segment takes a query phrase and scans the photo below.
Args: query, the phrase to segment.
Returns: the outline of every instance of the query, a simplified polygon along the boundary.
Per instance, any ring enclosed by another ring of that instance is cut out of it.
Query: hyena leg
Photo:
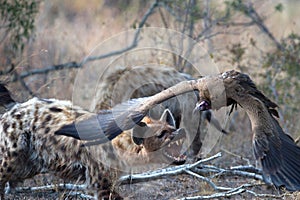
[[[115,191],[113,186],[111,184],[110,185],[108,180],[102,180],[102,185],[99,189],[98,187],[97,193],[98,199],[117,200],[121,200],[124,198],[122,197]],[[106,186],[104,185],[107,184]]]
[[[12,166],[10,166],[9,160],[5,158],[2,158],[0,164],[0,195],[1,199],[4,199],[5,193],[5,188],[6,184],[9,180],[9,177],[11,177],[13,173]]]
[[[4,198],[5,196],[5,185],[6,183],[1,181],[3,180],[1,178],[0,183],[0,199],[2,200],[6,199]]]
[[[123,199],[116,191],[113,183],[117,178],[116,174],[113,169],[109,170],[108,170],[103,166],[100,164],[95,165],[90,165],[88,168],[89,172],[90,183],[90,187],[89,189],[96,192],[98,199]]]

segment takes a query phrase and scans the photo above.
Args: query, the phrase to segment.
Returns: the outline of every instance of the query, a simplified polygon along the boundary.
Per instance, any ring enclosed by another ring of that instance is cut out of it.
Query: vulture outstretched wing
[[[58,130],[55,134],[69,136],[73,137],[77,139],[91,141],[85,144],[88,145],[93,145],[103,143],[113,139],[125,130],[128,130],[132,128],[143,119],[143,118],[151,108],[160,103],[168,99],[180,94],[192,91],[194,90],[192,84],[197,82],[193,80],[191,81],[184,81],[179,83],[174,86],[167,89],[157,94],[150,97],[140,98],[131,100],[117,105],[110,110],[101,111],[101,112],[94,116],[65,126]]]
[[[145,101],[145,98],[139,98],[116,106],[111,110],[104,110],[86,119],[75,121],[74,123],[66,125],[61,128],[54,133],[57,135],[63,135],[73,137],[77,139],[91,141],[90,143],[86,143],[86,145],[92,145],[104,143],[108,141],[113,139],[125,130],[131,129],[133,127],[142,120],[146,113],[136,111],[141,102]]]
[[[300,190],[300,147],[296,145],[293,139],[289,135],[285,134],[280,126],[277,121],[272,117],[274,121],[274,128],[276,129],[270,130],[272,135],[257,132],[254,134],[265,136],[263,137],[255,137],[253,143],[254,150],[256,158],[261,161],[262,166],[263,170],[264,179],[268,182],[272,182],[277,188],[284,186],[288,190],[293,191]]]

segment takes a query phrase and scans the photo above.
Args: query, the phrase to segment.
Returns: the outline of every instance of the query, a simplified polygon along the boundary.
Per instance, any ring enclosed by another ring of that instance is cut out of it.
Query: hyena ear
[[[4,83],[0,82],[0,95],[1,97],[0,102],[0,106],[4,106],[5,108],[9,110],[12,106],[13,107],[16,103],[11,96],[9,91],[6,87]]]
[[[133,142],[137,145],[141,145],[143,143],[144,139],[144,135],[147,131],[149,128],[146,123],[142,122],[140,122],[133,128],[132,133],[132,138]]]
[[[169,109],[165,109],[160,119],[160,121],[162,121],[166,122],[171,126],[176,127],[176,123],[173,115]]]

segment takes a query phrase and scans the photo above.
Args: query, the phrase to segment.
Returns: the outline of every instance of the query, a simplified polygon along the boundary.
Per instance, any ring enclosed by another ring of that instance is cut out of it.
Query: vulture
[[[247,113],[251,121],[253,136],[253,149],[255,158],[261,163],[264,179],[267,183],[271,183],[278,188],[284,187],[290,191],[295,191],[300,190],[300,149],[291,137],[283,131],[276,118],[278,118],[277,105],[264,95],[256,86],[249,76],[235,70],[231,70],[220,74],[207,76],[196,80],[183,81],[161,92],[149,97],[134,99],[115,106],[112,110],[98,114],[96,118],[88,119],[81,124],[86,127],[96,119],[100,125],[105,124],[101,133],[85,131],[81,128],[80,134],[78,133],[74,123],[57,133],[83,140],[87,140],[89,144],[98,144],[107,141],[106,136],[110,139],[121,133],[122,131],[133,127],[142,120],[149,110],[156,105],[168,99],[181,94],[192,91],[199,91],[199,101],[196,105],[195,110],[204,111],[211,109],[219,109],[222,107],[240,105]]]

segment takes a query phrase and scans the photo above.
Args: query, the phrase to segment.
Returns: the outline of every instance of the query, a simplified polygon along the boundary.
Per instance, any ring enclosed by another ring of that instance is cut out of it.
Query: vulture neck
[[[150,97],[143,103],[142,104],[140,108],[143,112],[147,112],[150,109],[155,105],[167,100],[178,95],[179,95],[196,90],[198,90],[197,83],[202,80],[200,78],[199,80],[195,80],[185,81],[179,83],[159,93]]]
[[[268,110],[261,100],[248,94],[240,95],[242,94],[236,95],[234,93],[230,93],[235,95],[230,95],[230,97],[238,103],[247,113],[251,122],[252,130],[256,132],[255,130],[265,130],[264,132],[266,133],[273,129],[272,127],[274,118],[273,118]]]

